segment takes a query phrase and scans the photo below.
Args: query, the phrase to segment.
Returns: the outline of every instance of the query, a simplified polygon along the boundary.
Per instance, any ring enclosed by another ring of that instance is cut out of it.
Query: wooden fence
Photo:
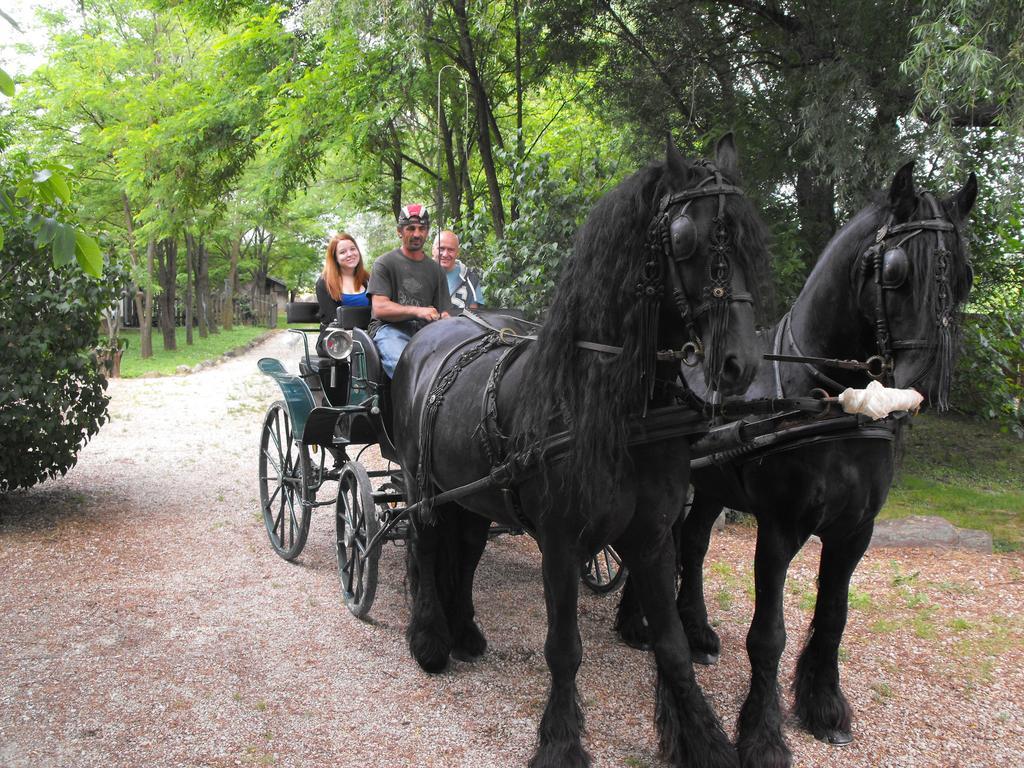
[[[246,325],[273,328],[277,327],[278,309],[277,303],[273,297],[253,297],[247,294],[233,297],[233,323],[237,325]],[[139,327],[139,321],[134,302],[126,293],[122,298],[122,326],[127,327]],[[208,311],[215,324],[220,327],[225,300],[220,294],[210,298]],[[185,309],[183,300],[175,300],[175,326],[185,327]],[[157,327],[161,300],[159,296],[154,299],[152,322],[153,328]],[[193,326],[198,326],[198,318],[193,311]]]

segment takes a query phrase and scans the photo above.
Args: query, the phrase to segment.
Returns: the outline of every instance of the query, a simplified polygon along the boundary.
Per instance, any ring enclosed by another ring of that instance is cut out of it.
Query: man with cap
[[[448,317],[451,306],[447,280],[444,270],[422,250],[429,233],[429,213],[424,205],[413,204],[402,207],[397,222],[397,231],[401,241],[400,247],[377,258],[374,263],[367,291],[372,303],[372,320],[368,329],[380,353],[381,362],[388,376],[392,377],[402,351],[414,334],[427,323]]]

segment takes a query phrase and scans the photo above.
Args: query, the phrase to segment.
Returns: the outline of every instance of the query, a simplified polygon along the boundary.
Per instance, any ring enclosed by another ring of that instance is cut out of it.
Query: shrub
[[[954,380],[953,400],[958,410],[998,421],[1004,431],[1010,431],[1024,439],[1024,315],[1009,303],[1002,306],[993,306],[991,301],[988,312],[968,315],[964,324],[963,351]]]
[[[114,301],[114,275],[110,272],[104,281],[89,277],[72,264],[55,270],[48,255],[36,250],[29,232],[8,219],[3,222],[6,238],[0,253],[0,447],[0,492],[26,487],[67,472],[75,463],[79,451],[107,419],[106,380],[97,369],[95,352],[101,309]]]

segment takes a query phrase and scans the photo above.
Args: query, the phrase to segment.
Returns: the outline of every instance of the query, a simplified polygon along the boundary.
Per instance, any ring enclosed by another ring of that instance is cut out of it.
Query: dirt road
[[[524,766],[530,756],[548,683],[542,651],[545,623],[537,550],[527,537],[497,539],[481,562],[476,593],[479,619],[492,644],[477,664],[456,663],[434,678],[419,671],[405,648],[404,552],[391,544],[384,549],[378,594],[368,623],[357,621],[341,604],[333,551],[333,516],[320,509],[304,553],[294,565],[280,560],[268,546],[259,510],[255,470],[260,421],[277,388],[255,370],[261,355],[296,360],[296,346],[284,333],[239,358],[189,376],[112,382],[111,419],[66,477],[0,500],[0,766],[443,766]],[[827,747],[791,726],[786,731],[798,766],[1011,766],[1024,764],[1024,557],[878,549],[869,553],[855,577],[853,606],[842,658],[843,685],[857,715],[852,746]],[[645,654],[618,645],[611,632],[614,600],[583,593],[580,611],[585,655],[579,682],[588,718],[585,742],[597,766],[657,766],[651,663]],[[723,641],[722,663],[697,674],[730,732],[744,695],[749,671],[743,644],[751,609],[753,529],[732,525],[713,541],[708,576],[709,603]],[[817,549],[810,544],[795,562],[787,588],[788,647],[783,660],[782,683],[787,686],[813,601]]]

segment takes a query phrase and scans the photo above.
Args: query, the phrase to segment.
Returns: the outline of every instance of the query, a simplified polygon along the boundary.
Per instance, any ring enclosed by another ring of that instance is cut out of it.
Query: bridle
[[[942,216],[941,207],[932,194],[926,192],[923,196],[933,217],[892,225],[893,214],[878,231],[873,244],[866,250],[861,259],[861,271],[864,276],[874,273],[875,297],[873,324],[876,338],[877,355],[882,361],[880,375],[870,374],[888,386],[894,382],[895,351],[899,350],[920,349],[936,349],[941,343],[924,338],[895,339],[891,331],[886,295],[902,286],[906,279],[909,265],[905,246],[908,241],[924,232],[934,232],[936,239],[936,290],[934,308],[934,320],[940,335],[946,330],[951,331],[956,322],[955,311],[956,306],[950,281],[950,250],[946,247],[945,232],[955,232],[954,224]],[[914,381],[921,379],[931,366],[927,367]]]
[[[951,253],[946,244],[946,233],[957,231],[955,225],[943,216],[941,206],[932,194],[926,192],[923,197],[930,210],[931,218],[914,220],[894,225],[892,212],[877,231],[872,243],[857,261],[857,274],[862,280],[872,274],[875,293],[872,315],[866,317],[874,331],[877,353],[864,361],[809,357],[802,353],[793,334],[789,312],[780,322],[772,355],[764,355],[765,359],[775,361],[777,386],[781,392],[781,378],[778,371],[778,362],[802,362],[816,380],[838,392],[846,387],[820,371],[817,366],[863,371],[886,386],[894,385],[896,351],[915,349],[934,349],[943,367],[943,378],[948,381],[951,366],[952,334],[956,326],[956,303],[951,282]],[[905,283],[909,270],[909,260],[905,246],[912,239],[926,232],[934,232],[936,239],[934,322],[938,333],[938,341],[921,338],[899,339],[893,337],[886,297]],[[783,333],[796,355],[779,355]],[[932,369],[932,362],[910,384],[918,382]]]
[[[647,241],[648,257],[636,287],[636,296],[644,307],[642,341],[645,349],[656,349],[657,319],[664,288],[664,276],[666,272],[671,286],[671,298],[685,327],[688,340],[680,350],[658,350],[644,361],[642,376],[648,388],[648,398],[653,393],[654,381],[653,369],[655,361],[680,361],[689,366],[697,364],[707,355],[710,370],[719,371],[723,358],[731,304],[737,302],[754,303],[751,293],[732,291],[732,260],[735,256],[735,244],[725,223],[725,200],[727,195],[743,195],[742,189],[724,181],[721,172],[713,163],[704,160],[703,165],[713,173],[691,189],[664,195],[649,226]],[[695,199],[718,196],[718,208],[712,224],[706,281],[701,291],[700,302],[695,308],[683,287],[682,264],[697,251],[696,228],[687,210]],[[706,313],[710,313],[711,346],[705,346],[698,332],[695,322]]]
[[[707,356],[709,369],[718,373],[724,354],[730,306],[734,302],[754,303],[750,292],[733,292],[731,284],[732,270],[731,257],[735,256],[735,244],[725,224],[725,199],[727,195],[743,195],[743,189],[725,182],[719,169],[708,160],[700,163],[714,174],[705,178],[694,188],[664,195],[648,227],[646,246],[648,257],[635,288],[635,294],[639,308],[639,332],[636,343],[643,352],[640,363],[641,414],[646,414],[648,401],[652,398],[656,386],[655,367],[657,362],[680,362],[692,368]],[[686,293],[681,272],[682,264],[697,250],[696,228],[687,212],[694,199],[718,196],[718,210],[713,220],[706,283],[701,290],[701,302],[695,309]],[[680,349],[657,350],[658,323],[666,271],[671,283],[671,296],[689,339]],[[621,355],[624,347],[577,339],[575,347],[610,355]],[[713,344],[706,348],[699,335],[695,322],[705,313],[711,313],[710,325]],[[535,336],[519,336],[513,333],[507,337],[535,339]]]

